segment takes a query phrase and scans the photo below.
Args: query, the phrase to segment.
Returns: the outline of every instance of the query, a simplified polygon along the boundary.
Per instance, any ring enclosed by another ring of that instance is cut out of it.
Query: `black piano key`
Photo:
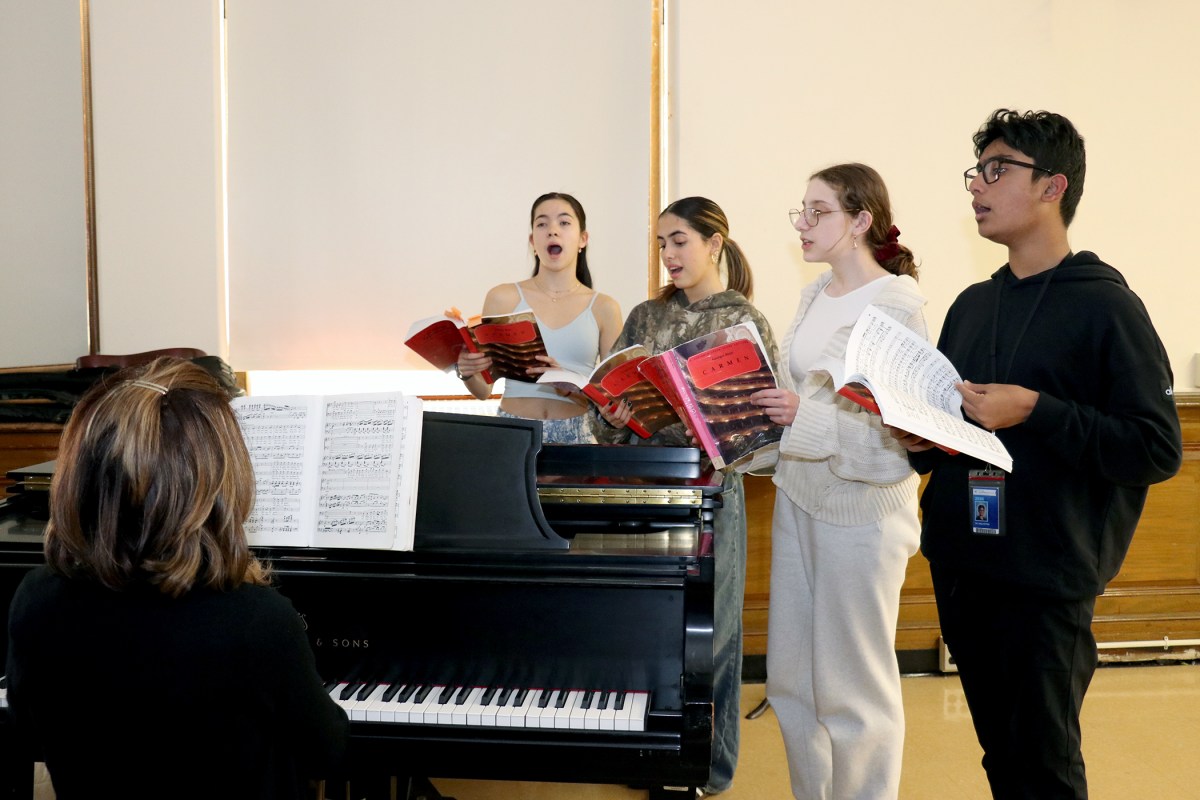
[[[558,690],[558,696],[555,702],[555,706],[557,709],[561,709],[565,707],[567,703],[570,692],[567,690]]]
[[[323,683],[324,688],[327,694],[330,692],[338,685],[339,681],[335,679],[331,679],[333,680],[328,680]]]
[[[596,693],[593,691],[585,691],[581,699],[580,706],[582,709],[587,710],[591,708]]]
[[[626,692],[622,691],[618,691],[616,694],[616,698],[614,706],[614,710],[623,710],[626,698]]]
[[[362,687],[355,695],[355,700],[361,701],[366,700],[379,685],[377,682],[366,682]]]
[[[398,695],[397,702],[407,702],[418,690],[422,688],[420,684],[406,684]]]
[[[607,691],[600,692],[597,708],[602,711],[607,709],[611,693]]]
[[[434,686],[430,685],[425,686],[421,686],[416,693],[414,700],[418,703],[424,702]]]
[[[457,692],[454,698],[454,705],[463,705],[466,703],[467,699],[472,691],[472,687],[464,685]]]
[[[404,685],[398,682],[394,682],[384,692],[381,698],[383,702],[389,702],[398,694]]]
[[[348,683],[346,687],[339,693],[339,699],[344,701],[349,699],[364,685],[361,683],[355,682],[353,683]]]
[[[554,690],[541,690],[537,702],[537,706],[544,709],[548,706],[550,701],[555,693]]]
[[[480,700],[480,704],[485,707],[491,704],[493,698],[497,695],[498,691],[497,687],[488,687],[481,695]],[[504,702],[499,702],[498,705],[502,706]]]
[[[526,698],[529,690],[525,689],[521,689],[514,692],[513,694],[512,707],[519,707],[524,704]]]
[[[510,697],[515,694],[514,690],[510,688],[501,688],[498,694],[497,701],[497,705],[502,708],[508,703]]]
[[[450,702],[459,687],[451,685],[446,685],[442,690],[437,700],[437,705],[444,705]]]

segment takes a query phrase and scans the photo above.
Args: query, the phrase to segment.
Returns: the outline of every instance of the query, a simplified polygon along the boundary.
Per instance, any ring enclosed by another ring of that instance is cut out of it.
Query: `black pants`
[[[933,565],[931,570],[943,636],[957,666],[978,739],[984,751],[983,763],[995,800],[1087,800],[1087,791],[1079,719],[1083,698],[1097,664],[1097,650],[1091,627],[1096,599],[1066,600],[1031,595],[1027,589]]]

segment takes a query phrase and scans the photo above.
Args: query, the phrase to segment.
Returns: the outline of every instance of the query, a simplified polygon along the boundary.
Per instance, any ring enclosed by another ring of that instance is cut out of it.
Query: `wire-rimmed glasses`
[[[790,209],[788,213],[791,224],[794,229],[797,225],[802,217],[809,227],[817,227],[821,215],[849,211],[849,209],[838,209],[824,210],[808,207],[801,209]]]

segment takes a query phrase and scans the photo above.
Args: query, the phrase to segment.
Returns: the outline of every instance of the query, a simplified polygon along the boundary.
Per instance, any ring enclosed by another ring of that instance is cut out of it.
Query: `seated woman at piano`
[[[702,197],[688,197],[673,202],[658,217],[658,237],[661,259],[672,280],[653,298],[633,308],[613,348],[617,350],[641,343],[650,353],[659,353],[706,334],[744,322],[756,324],[774,370],[778,362],[778,352],[769,322],[751,303],[753,283],[748,258],[729,235],[729,223],[723,210],[713,201]],[[742,475],[734,469],[727,469],[724,477],[723,506],[714,517],[714,656],[714,733],[710,777],[703,793],[714,794],[726,790],[732,782],[738,754],[742,649],[742,610],[745,582],[747,526]],[[613,410],[599,409],[603,421],[594,426],[597,440],[608,444],[637,441],[626,427],[631,413],[625,400]],[[694,446],[685,424],[678,422],[637,443],[666,446]],[[727,282],[722,279],[720,265],[726,265]]]
[[[533,276],[520,282],[497,285],[487,293],[482,312],[484,316],[531,310],[535,315],[550,358],[544,368],[531,369],[529,382],[507,379],[500,405],[500,416],[542,420],[544,442],[575,444],[593,442],[586,401],[578,395],[568,396],[547,385],[535,383],[540,373],[556,365],[585,375],[591,373],[601,354],[607,354],[621,327],[621,313],[616,299],[593,290],[587,258],[588,235],[583,207],[573,196],[563,193],[548,193],[537,198],[531,209],[531,232],[528,239],[534,252]],[[455,368],[470,392],[479,399],[487,399],[493,388],[479,374],[492,366],[487,354],[463,351]]]
[[[10,608],[7,663],[8,699],[18,735],[47,766],[59,800],[84,797],[161,798],[298,798],[305,794],[306,780],[340,764],[348,743],[348,718],[322,687],[301,619],[289,601],[268,585],[268,572],[249,550],[243,530],[256,490],[251,464],[226,392],[205,369],[178,359],[159,359],[147,365],[128,369],[95,386],[79,401],[64,431],[51,492],[44,565],[31,571],[18,588]]]

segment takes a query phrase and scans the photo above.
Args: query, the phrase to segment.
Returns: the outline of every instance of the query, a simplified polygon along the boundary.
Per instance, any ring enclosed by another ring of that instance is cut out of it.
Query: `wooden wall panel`
[[[46,423],[2,423],[0,427],[0,497],[4,496],[5,490],[12,482],[5,477],[8,471],[52,460],[56,457],[62,425]]]
[[[1177,394],[1185,451],[1184,465],[1178,476],[1152,487],[1131,547],[1120,572],[1097,602],[1094,630],[1100,643],[1200,639],[1200,393]],[[775,491],[769,479],[751,476],[746,479],[749,534],[744,646],[748,656],[766,653],[766,622],[769,592],[770,523]],[[928,563],[920,552],[910,560],[902,590],[896,642],[897,651],[935,650],[940,632]]]

